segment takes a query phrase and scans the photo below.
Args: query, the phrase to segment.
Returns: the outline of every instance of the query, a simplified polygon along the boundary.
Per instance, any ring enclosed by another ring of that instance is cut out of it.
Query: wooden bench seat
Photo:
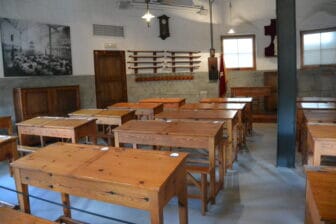
[[[202,215],[206,215],[205,214],[207,210],[207,205],[209,201],[208,190],[208,180],[207,176],[211,174],[212,169],[207,166],[203,166],[189,165],[187,166],[186,167],[188,180],[195,186],[199,189],[200,193],[201,194],[188,194],[188,197],[198,199],[200,199],[202,203]],[[195,174],[199,174],[201,178],[198,180],[192,175]]]
[[[39,147],[26,146],[22,145],[17,145],[17,148],[18,152],[25,154],[26,153],[32,153],[38,150],[39,149],[41,148]]]
[[[56,223],[51,221],[50,221],[33,216],[27,214],[22,212],[17,211],[7,207],[0,207],[0,223],[3,224],[49,224]]]

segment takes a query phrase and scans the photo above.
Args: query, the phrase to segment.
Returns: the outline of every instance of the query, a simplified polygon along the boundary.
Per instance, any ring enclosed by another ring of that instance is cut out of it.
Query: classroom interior
[[[244,223],[261,224],[276,223],[335,224],[336,218],[336,0],[67,0],[0,0],[0,224],[34,223],[97,224],[189,223],[194,224]]]

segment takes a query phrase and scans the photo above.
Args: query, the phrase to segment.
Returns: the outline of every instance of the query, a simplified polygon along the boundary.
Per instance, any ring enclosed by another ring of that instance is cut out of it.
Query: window
[[[309,31],[301,31],[301,67],[312,67],[324,65],[336,65],[336,28],[332,28],[330,29],[317,30]]]
[[[229,35],[231,36],[222,36],[221,38],[222,46],[222,50],[224,57],[225,64],[227,69],[249,69],[254,70],[256,69],[255,54],[255,35],[238,35],[240,36],[234,35],[235,36]]]

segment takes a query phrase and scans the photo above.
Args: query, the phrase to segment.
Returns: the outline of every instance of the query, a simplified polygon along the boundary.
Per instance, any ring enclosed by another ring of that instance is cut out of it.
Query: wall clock
[[[163,16],[159,16],[158,19],[159,19],[160,33],[159,37],[164,40],[170,36],[169,27],[169,17],[165,15],[161,15]]]

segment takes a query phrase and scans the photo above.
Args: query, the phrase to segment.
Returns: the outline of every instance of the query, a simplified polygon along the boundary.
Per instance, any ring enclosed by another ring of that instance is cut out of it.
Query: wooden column
[[[297,71],[296,42],[296,12],[295,14],[296,7],[295,0],[276,0],[277,22],[278,48],[278,132],[277,155],[277,166],[284,167],[293,167],[295,166],[296,122],[296,98],[297,88],[296,75]]]

